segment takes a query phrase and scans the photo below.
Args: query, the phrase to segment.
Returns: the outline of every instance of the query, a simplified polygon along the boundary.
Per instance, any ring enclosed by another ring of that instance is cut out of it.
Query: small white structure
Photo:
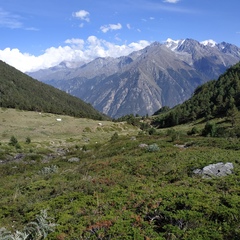
[[[102,126],[102,123],[98,123],[99,126]]]
[[[55,119],[60,122],[63,120],[60,118]]]

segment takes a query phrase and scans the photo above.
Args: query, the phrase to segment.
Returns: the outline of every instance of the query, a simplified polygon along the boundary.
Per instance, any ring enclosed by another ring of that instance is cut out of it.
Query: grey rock
[[[175,144],[174,146],[179,148],[182,149],[186,148],[188,147],[184,144]]]
[[[141,148],[145,148],[149,146],[148,145],[143,143],[139,144],[140,149]]]
[[[75,157],[68,159],[68,162],[79,162],[81,160],[79,158]]]
[[[234,167],[232,163],[228,162],[224,164],[225,163],[219,162],[221,163],[211,164],[209,165],[204,167],[201,171],[201,169],[196,169],[192,172],[195,174],[202,175],[203,178],[214,177],[221,177],[229,175],[233,173],[233,171]]]
[[[195,174],[197,174],[201,175],[202,174],[202,170],[200,169],[196,169],[192,172]]]
[[[25,156],[25,154],[21,153],[17,153],[19,154],[15,155],[14,159],[17,160],[23,159]]]

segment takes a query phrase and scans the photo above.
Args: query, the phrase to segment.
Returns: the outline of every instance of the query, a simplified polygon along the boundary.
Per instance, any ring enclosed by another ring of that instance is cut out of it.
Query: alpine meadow
[[[77,0],[0,0],[0,30],[1,34],[0,49],[0,240],[240,240],[240,13],[240,0],[223,1],[215,0],[89,0],[85,1]]]
[[[0,239],[27,240],[47,239],[52,240],[95,239],[135,239],[140,240],[161,239],[214,240],[240,239],[240,99],[240,62],[229,68],[216,80],[209,81],[197,87],[191,97],[183,103],[171,108],[163,106],[151,116],[142,116],[130,114],[113,120],[82,101],[63,92],[33,79],[2,62],[0,62],[0,129],[1,133],[0,150]]]

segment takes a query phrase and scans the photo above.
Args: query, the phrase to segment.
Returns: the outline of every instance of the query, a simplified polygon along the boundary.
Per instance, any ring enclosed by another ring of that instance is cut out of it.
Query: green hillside
[[[197,88],[191,98],[185,102],[166,112],[160,110],[156,112],[157,117],[153,121],[156,126],[161,127],[168,127],[197,120],[196,119],[204,118],[207,120],[217,117],[233,116],[237,111],[240,107],[240,62],[234,66],[228,69],[225,74],[221,75],[218,80],[213,80],[202,85]],[[159,112],[163,114],[157,115]]]
[[[50,86],[33,79],[25,74],[19,71],[5,63],[0,60],[0,107],[9,108],[14,108],[22,110],[36,111],[67,115],[78,117],[82,117],[94,119],[107,119],[107,117],[95,110],[91,105],[86,103],[81,100],[66,93]]]

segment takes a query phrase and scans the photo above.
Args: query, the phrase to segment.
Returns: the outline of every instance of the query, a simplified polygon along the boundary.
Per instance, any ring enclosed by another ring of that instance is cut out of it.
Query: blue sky
[[[224,41],[240,46],[240,0],[234,0],[132,0],[10,0],[0,0],[0,30],[1,34],[0,49],[0,59],[6,62],[22,71],[30,71],[53,66],[63,61],[89,61],[97,57],[104,57],[111,56],[116,57],[128,54],[132,51],[140,49],[155,41],[164,42],[168,37],[175,40],[189,38],[200,41],[212,39],[218,43]]]

